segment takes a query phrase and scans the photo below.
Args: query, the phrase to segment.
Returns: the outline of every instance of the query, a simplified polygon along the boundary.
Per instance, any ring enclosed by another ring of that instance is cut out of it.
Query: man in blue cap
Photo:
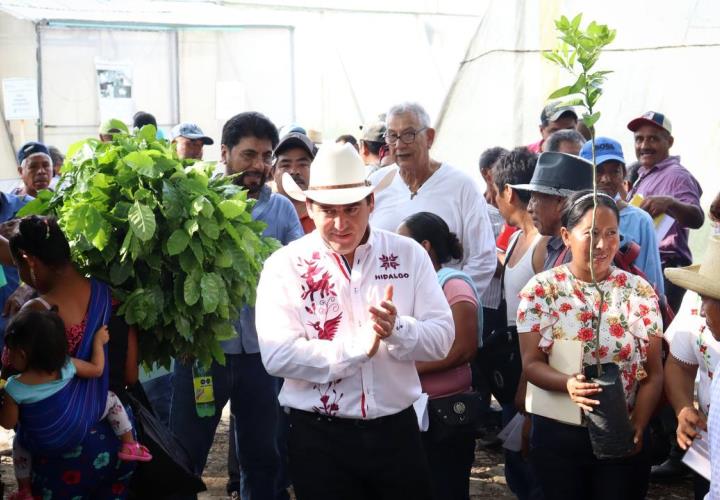
[[[185,122],[177,125],[171,130],[172,142],[176,144],[178,157],[181,159],[191,159],[202,160],[204,146],[214,144],[213,139],[205,135],[201,129],[197,124],[189,122]]]
[[[647,212],[623,201],[618,195],[622,188],[626,172],[624,156],[620,143],[611,138],[600,137],[595,139],[595,153],[597,169],[597,179],[598,189],[611,197],[615,198],[620,214],[619,228],[622,238],[622,246],[625,247],[630,241],[634,241],[640,248],[640,252],[633,263],[643,272],[650,283],[655,286],[658,293],[664,294],[664,281],[661,268],[658,244],[652,219]],[[590,140],[583,145],[579,155],[588,161],[592,161],[592,145]]]
[[[50,183],[53,176],[53,166],[51,157],[47,146],[39,142],[31,141],[22,145],[17,152],[18,172],[22,180],[22,184],[12,192],[16,195],[27,195],[35,197],[40,190],[49,188]]]

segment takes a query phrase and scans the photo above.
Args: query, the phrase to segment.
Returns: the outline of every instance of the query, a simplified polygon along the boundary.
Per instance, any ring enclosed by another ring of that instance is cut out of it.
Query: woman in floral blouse
[[[539,479],[546,499],[636,499],[645,497],[650,466],[642,445],[646,426],[662,390],[661,337],[661,322],[656,296],[651,286],[642,278],[612,267],[612,262],[619,245],[618,210],[612,198],[598,193],[594,233],[593,268],[596,280],[603,294],[602,315],[599,316],[600,296],[592,282],[590,252],[593,217],[593,198],[591,192],[580,192],[570,198],[563,217],[562,238],[573,254],[571,262],[536,275],[522,290],[517,322],[525,372],[529,382],[546,390],[567,392],[575,403],[587,413],[600,403],[592,397],[600,392],[598,384],[587,382],[583,374],[566,375],[549,366],[547,357],[557,339],[583,341],[583,367],[596,364],[594,324],[600,316],[600,359],[602,363],[616,363],[619,368],[634,434],[635,449],[629,456],[617,459],[597,459],[593,453],[587,427],[570,425],[534,414],[530,459]]]

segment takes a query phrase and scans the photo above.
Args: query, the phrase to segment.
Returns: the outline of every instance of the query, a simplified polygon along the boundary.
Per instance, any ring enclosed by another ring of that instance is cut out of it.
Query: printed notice
[[[37,80],[32,78],[7,78],[2,80],[3,96],[3,103],[6,120],[34,120],[39,118]]]

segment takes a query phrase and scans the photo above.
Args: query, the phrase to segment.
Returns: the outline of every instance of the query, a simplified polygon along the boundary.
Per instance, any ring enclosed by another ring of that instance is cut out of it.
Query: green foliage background
[[[279,245],[276,240],[260,236],[266,224],[251,219],[252,200],[246,199],[246,191],[235,185],[229,177],[213,177],[214,163],[180,161],[168,141],[156,139],[156,129],[149,124],[133,135],[116,134],[111,144],[90,138],[74,144],[68,150],[61,180],[55,193],[44,191],[18,215],[38,214],[55,215],[70,242],[74,260],[83,272],[111,284],[115,295],[122,303],[119,312],[129,324],[138,327],[141,361],[149,365],[155,362],[168,366],[172,357],[200,359],[207,366],[213,358],[224,363],[224,356],[219,343],[236,335],[231,321],[236,318],[241,304],[254,304],[257,280],[264,261]]]

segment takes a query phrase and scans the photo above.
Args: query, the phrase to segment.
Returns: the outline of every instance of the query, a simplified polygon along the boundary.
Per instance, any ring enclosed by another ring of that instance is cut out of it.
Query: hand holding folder
[[[575,425],[582,425],[582,413],[580,407],[572,400],[567,392],[546,391],[528,382],[525,404],[527,412]],[[559,339],[554,341],[552,348],[548,357],[548,364],[553,368],[564,374],[571,375],[582,372],[583,345],[581,341]]]

